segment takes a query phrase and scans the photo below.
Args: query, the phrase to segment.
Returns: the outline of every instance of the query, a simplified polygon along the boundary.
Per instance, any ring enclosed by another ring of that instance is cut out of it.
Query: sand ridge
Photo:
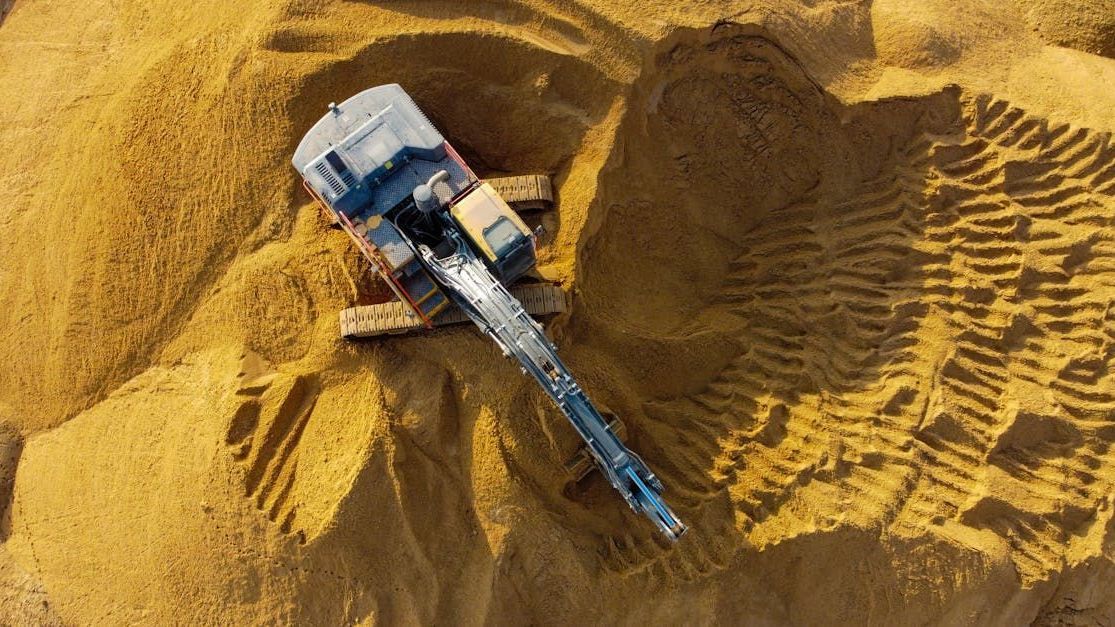
[[[0,25],[0,84],[25,96],[0,103],[0,160],[14,194],[0,216],[0,332],[6,369],[0,372],[0,494],[7,494],[0,557],[0,612],[14,622],[585,622],[925,623],[1068,623],[1111,618],[1112,524],[1115,303],[1115,160],[1109,60],[1102,8],[1061,33],[1048,18],[1055,2],[1014,9],[981,2],[669,3],[523,1],[154,4],[19,2]],[[573,310],[548,328],[592,398],[625,420],[630,442],[668,485],[667,497],[693,529],[681,544],[668,545],[623,508],[598,478],[573,484],[557,470],[577,441],[550,402],[469,328],[353,345],[337,339],[336,312],[376,290],[357,256],[301,193],[287,162],[294,145],[327,104],[373,84],[400,81],[482,176],[539,171],[554,175],[558,210],[537,218],[547,227],[538,274],[573,291]]]

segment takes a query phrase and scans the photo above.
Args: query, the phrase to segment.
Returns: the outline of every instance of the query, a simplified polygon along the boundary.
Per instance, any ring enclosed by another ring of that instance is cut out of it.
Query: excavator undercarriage
[[[345,308],[340,313],[341,336],[346,339],[359,339],[391,334],[399,334],[424,329],[423,323],[413,312],[400,301],[394,300],[389,302]],[[560,286],[548,283],[518,284],[510,289],[511,294],[520,302],[528,313],[534,316],[546,316],[566,311],[565,295]],[[470,322],[469,318],[458,308],[450,308],[433,318],[434,327]]]

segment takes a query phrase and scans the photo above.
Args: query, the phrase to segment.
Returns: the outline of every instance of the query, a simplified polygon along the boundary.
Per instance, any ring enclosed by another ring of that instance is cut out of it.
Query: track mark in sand
[[[378,8],[436,21],[477,19],[491,23],[495,29],[507,31],[514,36],[554,53],[577,56],[592,52],[602,56],[601,63],[607,70],[633,71],[639,60],[635,47],[618,48],[611,42],[632,40],[632,33],[597,13],[594,9],[575,3],[560,2],[528,3],[513,1],[481,1],[464,3],[455,1],[435,0],[408,1],[402,0],[380,1],[370,3]]]
[[[382,8],[440,21],[448,19],[474,18],[511,28],[516,35],[540,47],[559,54],[578,55],[587,52],[592,46],[585,40],[583,28],[556,12],[548,12],[516,2],[477,2],[463,3],[450,1],[424,0],[420,2],[380,2],[375,4]]]
[[[818,210],[802,200],[817,186],[823,159],[815,146],[838,121],[832,103],[787,52],[775,42],[750,29],[723,27],[710,32],[684,34],[662,45],[643,93],[647,101],[630,107],[640,115],[635,134],[651,134],[647,146],[628,149],[637,155],[627,169],[661,183],[632,191],[656,199],[643,205],[634,197],[638,217],[619,230],[624,238],[636,233],[637,247],[661,251],[697,249],[692,255],[669,259],[670,271],[693,281],[695,289],[675,289],[678,309],[692,306],[687,290],[698,297],[720,288],[708,269],[719,264],[708,252],[731,247],[723,258],[726,262],[756,219],[754,207],[737,190],[760,196],[764,208],[790,205],[779,217],[786,230],[772,232],[772,239],[797,238],[796,230]],[[692,530],[679,544],[667,546],[643,527],[633,527],[628,535],[611,539],[603,556],[604,568],[622,572],[655,571],[673,578],[695,579],[724,568],[746,538],[735,530],[749,514],[758,519],[778,510],[787,499],[780,477],[797,477],[808,455],[789,460],[773,454],[742,459],[752,442],[777,451],[803,441],[803,434],[793,428],[794,394],[807,379],[806,364],[799,356],[811,330],[790,316],[773,315],[751,328],[764,342],[731,361],[697,393],[685,398],[647,403],[640,447],[669,488],[667,498]],[[822,249],[820,244],[802,239],[802,245],[779,246],[778,242],[756,242],[776,251],[755,251],[756,258],[777,259],[783,271],[792,272]],[[607,302],[631,307],[620,314],[643,314],[663,309],[661,300],[642,301],[647,290],[608,294]],[[729,492],[746,462],[760,478],[742,505]],[[659,259],[649,255],[632,263],[623,255],[603,261],[611,274],[625,268],[636,274]],[[783,379],[788,394],[773,392],[753,371],[760,367]],[[641,157],[649,149],[667,156],[655,163]],[[734,263],[733,272],[747,274],[749,259]],[[730,309],[729,302],[750,297],[728,294],[720,305]],[[677,203],[670,211],[655,211],[654,206]],[[643,244],[657,234],[667,240]],[[631,187],[621,180],[622,194]]]
[[[292,492],[297,480],[299,455],[298,448],[317,401],[321,389],[315,377],[307,376],[272,376],[261,383],[251,382],[243,384],[240,393],[246,396],[232,417],[226,435],[226,445],[231,449],[233,457],[245,467],[244,484],[245,494],[284,533],[297,535],[301,542],[305,543],[305,533],[298,519],[298,503]]]
[[[611,42],[630,39],[630,34],[591,10],[567,4],[557,5],[530,5],[518,2],[463,2],[435,0],[410,1],[394,0],[387,2],[348,2],[341,10],[356,19],[379,19],[381,11],[407,15],[412,25],[427,19],[438,24],[432,31],[459,32],[473,32],[486,35],[497,34],[516,39],[544,51],[563,56],[580,57],[593,52],[598,56],[601,67],[612,73],[631,73],[637,67],[639,58],[635,47],[616,48]],[[350,45],[361,45],[367,36],[362,32],[337,28],[335,19],[327,23],[314,24],[304,18],[313,12],[298,11],[288,16],[298,18],[277,26],[264,40],[263,47],[274,52],[332,54]],[[448,29],[444,26],[448,23],[454,24]]]
[[[1115,383],[1111,375],[1115,357],[1115,242],[1108,233],[1115,220],[1115,150],[1109,134],[1052,124],[987,96],[972,102],[967,119],[970,135],[986,157],[983,167],[955,181],[961,186],[975,179],[988,181],[988,195],[997,199],[999,207],[981,206],[965,212],[965,222],[1009,230],[999,233],[999,240],[1011,242],[1008,270],[1005,250],[1002,271],[987,276],[999,298],[974,310],[970,330],[961,334],[956,353],[967,355],[965,374],[989,391],[1003,390],[992,410],[968,401],[965,412],[955,411],[969,435],[963,445],[957,437],[941,438],[985,464],[976,483],[953,482],[966,489],[958,496],[961,523],[995,532],[1016,549],[1012,554],[1024,580],[1036,580],[1063,566],[1068,542],[1087,533],[1112,491],[1111,473],[1115,458],[1108,449],[1114,433],[1109,420],[1115,413]],[[1001,222],[1004,211],[1014,215],[1014,225]]]
[[[921,136],[899,151],[876,180],[863,183],[852,197],[804,198],[770,214],[747,237],[713,308],[739,318],[739,344],[747,348],[694,395],[648,405],[654,441],[683,443],[658,456],[661,474],[701,543],[691,551],[702,554],[723,527],[741,528],[755,545],[779,541],[787,529],[814,529],[844,523],[918,534],[928,525],[963,542],[983,542],[974,530],[990,530],[1015,549],[1010,554],[1024,582],[1040,581],[1064,565],[1069,544],[1085,541],[1113,491],[1115,390],[1115,242],[1109,234],[1115,220],[1115,149],[1109,135],[1052,123],[982,95],[966,103],[954,134]],[[616,542],[604,563],[624,572],[661,566],[693,577],[701,558],[643,539]],[[861,511],[844,511],[847,502],[874,504]],[[767,531],[763,523],[775,517],[780,520]]]

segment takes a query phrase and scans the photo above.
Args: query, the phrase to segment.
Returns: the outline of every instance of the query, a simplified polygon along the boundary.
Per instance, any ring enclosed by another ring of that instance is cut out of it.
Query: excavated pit
[[[622,158],[604,174],[598,199],[601,225],[580,250],[582,297],[574,314],[574,345],[615,359],[608,371],[626,396],[612,405],[631,420],[633,442],[674,490],[668,495],[694,530],[690,542],[663,550],[649,532],[617,537],[606,563],[623,573],[639,572],[656,565],[682,578],[701,578],[737,563],[722,556],[778,545],[788,529],[832,533],[846,527],[882,527],[898,535],[932,532],[973,543],[987,530],[1014,548],[1013,563],[1024,583],[1045,580],[1059,567],[1064,539],[1101,532],[1109,505],[1094,473],[1112,462],[1101,416],[1115,399],[1109,383],[1113,315],[1101,288],[1111,282],[1110,248],[1076,238],[1111,219],[1115,162],[1108,135],[1045,120],[987,96],[965,97],[954,88],[933,96],[846,107],[823,92],[779,45],[747,28],[724,27],[670,41],[637,88],[621,133]],[[1072,505],[1041,486],[1047,481],[1070,490]],[[841,505],[848,497],[870,505],[849,512]]]

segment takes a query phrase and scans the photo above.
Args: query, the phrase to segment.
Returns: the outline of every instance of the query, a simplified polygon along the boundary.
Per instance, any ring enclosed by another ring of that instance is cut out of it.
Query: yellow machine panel
[[[484,183],[451,208],[451,214],[477,248],[491,262],[496,262],[502,244],[506,240],[523,236],[530,237],[532,232],[522,220],[495,191],[490,184]]]

